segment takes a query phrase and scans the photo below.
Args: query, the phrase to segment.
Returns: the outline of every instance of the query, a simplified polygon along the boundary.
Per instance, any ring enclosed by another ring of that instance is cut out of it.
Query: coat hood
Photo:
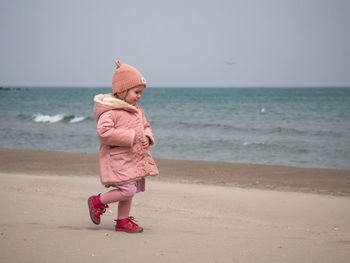
[[[133,112],[138,112],[138,111],[137,107],[117,98],[111,94],[99,94],[94,97],[94,108],[93,113],[94,111],[94,117],[96,121],[97,122],[102,114],[107,111],[119,109],[128,111]]]

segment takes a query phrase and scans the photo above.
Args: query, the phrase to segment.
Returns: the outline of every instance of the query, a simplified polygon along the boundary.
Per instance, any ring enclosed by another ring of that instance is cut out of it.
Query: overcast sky
[[[38,1],[0,0],[0,86],[110,86],[112,75],[115,69],[114,59],[118,59],[137,68],[144,74],[149,86],[159,87],[170,86],[322,86],[350,86],[350,0],[248,0],[232,1],[150,0],[141,1],[95,0],[46,0]]]

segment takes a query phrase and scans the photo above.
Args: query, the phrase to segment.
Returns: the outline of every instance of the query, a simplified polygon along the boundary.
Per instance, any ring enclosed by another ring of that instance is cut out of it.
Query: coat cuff
[[[147,135],[145,136],[149,139],[150,145],[149,143],[149,147],[154,147],[155,146],[155,142],[153,137],[149,135]]]

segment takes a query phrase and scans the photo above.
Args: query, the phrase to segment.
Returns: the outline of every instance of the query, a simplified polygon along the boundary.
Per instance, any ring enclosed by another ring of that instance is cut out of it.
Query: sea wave
[[[34,114],[32,117],[34,122],[44,122],[55,123],[63,120],[64,116],[65,115],[60,114],[49,116],[51,115],[45,115],[38,113],[40,114]]]
[[[69,120],[70,123],[75,123],[83,121],[87,118],[86,117],[80,116],[76,117],[72,118],[74,119]]]
[[[36,122],[37,123],[56,123],[60,122],[72,124],[74,123],[78,123],[87,120],[92,120],[93,118],[89,116],[88,117],[84,116],[67,115],[63,114],[48,115],[46,114],[36,113],[31,116],[32,121]],[[20,118],[25,119],[26,119],[25,115],[21,114]]]

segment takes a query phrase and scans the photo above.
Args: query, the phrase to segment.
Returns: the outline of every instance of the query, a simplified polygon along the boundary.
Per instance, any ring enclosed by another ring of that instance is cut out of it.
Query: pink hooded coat
[[[125,184],[129,182],[138,180],[144,177],[158,175],[158,169],[150,153],[149,148],[145,149],[142,144],[142,140],[149,140],[151,148],[155,144],[150,125],[147,121],[143,109],[138,105],[132,106],[126,102],[115,97],[111,94],[101,94],[94,97],[94,117],[97,123],[97,133],[100,143],[100,175],[101,183],[106,186]]]

